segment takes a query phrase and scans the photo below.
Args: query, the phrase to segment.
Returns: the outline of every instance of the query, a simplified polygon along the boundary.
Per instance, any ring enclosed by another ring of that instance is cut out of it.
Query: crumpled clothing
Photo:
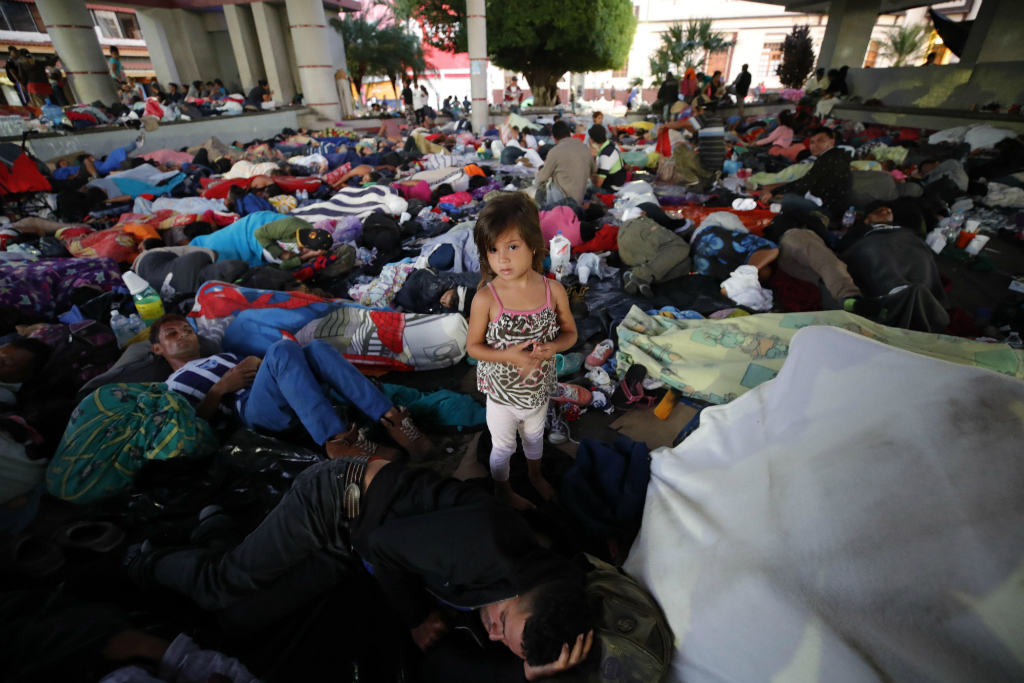
[[[440,203],[451,204],[457,207],[463,206],[472,202],[473,198],[472,195],[467,192],[456,192],[456,193],[444,196],[440,198]]]
[[[251,178],[264,175],[269,176],[273,171],[277,171],[279,167],[276,162],[267,162],[255,163],[245,160],[235,162],[230,171],[222,176],[224,179],[245,178]]]
[[[761,287],[758,277],[758,268],[748,265],[742,265],[732,272],[729,278],[722,282],[721,286],[727,296],[734,301],[739,304],[758,311],[767,311],[771,309],[773,304],[772,292]]]
[[[409,275],[416,267],[413,262],[388,264],[384,266],[379,276],[368,284],[356,285],[350,288],[348,294],[351,299],[365,306],[382,307],[389,305],[404,284]]]
[[[278,213],[287,214],[298,207],[298,201],[293,195],[282,194],[269,198],[270,203]]]
[[[732,208],[736,210],[745,211],[753,210],[757,208],[757,204],[755,200],[751,198],[738,198],[732,202]]]
[[[722,227],[734,231],[750,232],[737,215],[724,211],[720,211],[711,214],[706,217],[690,237],[691,244],[693,244],[700,233],[707,228],[715,226]]]
[[[1024,208],[1024,189],[993,182],[988,182],[988,195],[982,200],[986,205],[993,206],[1020,208]]]

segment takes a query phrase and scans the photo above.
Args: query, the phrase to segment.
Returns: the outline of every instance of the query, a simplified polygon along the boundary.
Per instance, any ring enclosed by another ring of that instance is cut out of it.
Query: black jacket
[[[405,87],[402,92],[403,103],[407,106],[413,106],[413,93],[411,87]]]
[[[657,100],[663,103],[677,102],[679,93],[679,82],[674,79],[664,81],[659,89],[657,95]]]
[[[443,478],[431,470],[393,464],[381,469],[363,498],[362,513],[352,528],[352,545],[370,568],[396,609],[411,628],[421,624],[440,601],[460,609],[474,609],[519,595],[553,579],[570,578],[582,581],[585,575],[580,568],[540,546],[528,525],[517,512],[476,486],[450,478]]]
[[[752,78],[750,72],[744,72],[742,70],[733,83],[737,94],[745,94],[749,89]]]
[[[832,148],[818,158],[809,172],[801,178],[781,187],[780,192],[800,195],[802,196],[808,192],[822,200],[824,205],[835,219],[840,218],[850,206],[853,180],[850,164],[851,159],[849,153],[837,148]]]

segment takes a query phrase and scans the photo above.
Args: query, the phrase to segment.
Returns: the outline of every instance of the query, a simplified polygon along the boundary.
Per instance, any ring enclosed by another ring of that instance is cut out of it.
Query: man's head
[[[555,114],[552,121],[556,123],[562,120],[562,118],[560,114]]]
[[[940,162],[935,159],[929,159],[922,161],[919,165],[919,170],[922,175],[926,175],[936,168]]]
[[[198,90],[202,89],[204,83],[200,80],[196,80],[192,82],[192,85]]]
[[[217,78],[219,79],[214,79],[214,84],[218,87],[223,87],[224,85],[221,79]],[[263,81],[264,85],[266,85],[266,81]]]
[[[742,73],[743,72],[747,72],[748,70],[748,64],[743,64],[741,68]]]
[[[600,111],[593,114],[593,124],[603,124],[603,112]]]
[[[832,130],[826,127],[819,127],[814,129],[810,133],[810,137],[809,148],[813,156],[819,157],[830,149],[834,148],[835,140]]]
[[[563,645],[569,644],[570,650],[580,634],[587,634],[594,626],[594,615],[581,583],[569,580],[557,580],[541,585],[518,597],[481,608],[481,619],[490,639],[504,644],[515,654],[534,667],[554,662],[559,658]]]
[[[602,146],[607,140],[605,129],[596,123],[588,131],[591,141],[595,143],[599,146]]]
[[[159,238],[147,238],[141,242],[139,249],[140,253],[146,251],[153,249],[157,249],[166,247],[164,240]]]
[[[21,338],[16,338],[10,342],[0,347],[0,382],[14,384],[23,383],[33,378],[45,365],[51,354],[50,346],[37,339]]]
[[[119,57],[119,49],[115,46],[111,46],[109,49],[110,55],[113,57]]]
[[[210,223],[203,221],[195,221],[184,226],[181,231],[183,235],[189,242],[196,237],[202,235],[211,234],[213,231],[213,227]]]
[[[873,208],[870,212],[865,215],[864,222],[868,224],[892,224],[894,220],[894,215],[891,208],[887,205],[880,205]]]
[[[516,76],[512,76],[511,80],[512,84],[517,84],[517,78]]]
[[[825,69],[823,68],[818,68],[815,73],[818,80],[820,80],[824,77],[825,73]]]
[[[166,314],[153,322],[149,329],[150,342],[154,354],[164,357],[175,370],[186,363],[200,358],[199,339],[186,317],[178,314]]]
[[[172,94],[178,93],[177,92],[178,88],[177,84],[173,82],[169,82],[168,85],[168,92]]]
[[[562,120],[557,120],[552,127],[552,136],[557,141],[570,137],[571,132],[567,123]]]

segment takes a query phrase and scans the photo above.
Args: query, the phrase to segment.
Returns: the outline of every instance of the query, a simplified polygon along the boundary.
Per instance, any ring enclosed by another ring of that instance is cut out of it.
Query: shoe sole
[[[638,288],[638,284],[631,278],[624,283],[624,288],[627,293],[633,294],[637,292]]]

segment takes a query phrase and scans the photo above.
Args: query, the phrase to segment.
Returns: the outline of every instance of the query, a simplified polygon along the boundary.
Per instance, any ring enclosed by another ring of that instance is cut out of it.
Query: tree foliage
[[[397,23],[383,24],[382,20],[368,20],[359,13],[345,14],[343,19],[335,17],[330,19],[331,26],[342,35],[351,79],[357,92],[361,94],[363,81],[368,76],[386,76],[397,90],[398,77],[411,72],[416,78],[427,70],[427,65],[419,38]]]
[[[906,25],[895,27],[889,30],[879,49],[879,56],[892,60],[894,67],[905,66],[916,61],[921,55],[928,43],[929,27],[925,25]]]
[[[649,59],[649,66],[657,81],[661,75],[669,71],[680,72],[688,68],[704,69],[711,54],[730,48],[734,43],[726,39],[723,33],[712,29],[712,19],[690,19],[686,24],[674,23],[661,35],[661,43]]]
[[[637,28],[631,0],[564,0],[558,3],[547,0],[488,0],[486,7],[488,56],[495,65],[524,75],[539,105],[554,103],[558,82],[566,72],[598,71],[622,68],[627,58]],[[428,43],[439,49],[451,52],[466,52],[468,43],[465,25],[466,0],[393,0],[394,12],[401,18],[409,17],[419,22]]]
[[[787,88],[800,89],[806,81],[814,67],[815,59],[809,26],[794,26],[792,32],[785,37],[782,48],[782,60],[776,68],[776,72],[783,86]]]

